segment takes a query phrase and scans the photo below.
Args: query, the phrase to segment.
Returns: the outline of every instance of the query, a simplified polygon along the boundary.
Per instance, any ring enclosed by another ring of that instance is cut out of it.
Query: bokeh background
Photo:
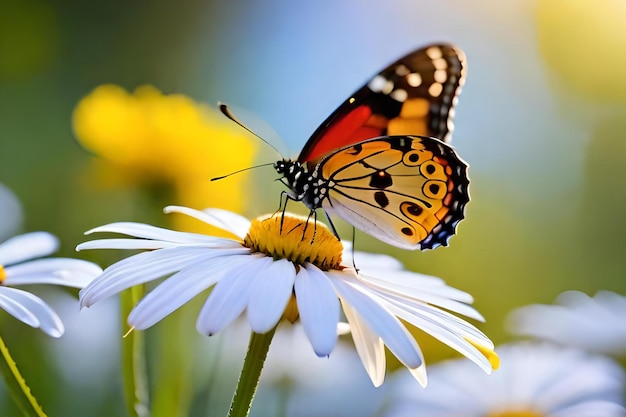
[[[139,86],[151,85],[165,94],[182,94],[211,108],[220,100],[243,108],[272,126],[295,156],[312,131],[344,99],[382,67],[411,50],[430,42],[445,41],[460,45],[468,57],[468,77],[457,107],[453,145],[470,165],[472,203],[450,247],[422,253],[400,251],[357,232],[357,249],[393,254],[410,269],[444,278],[449,284],[471,293],[487,322],[479,325],[497,344],[512,339],[505,329],[505,317],[513,308],[532,303],[551,303],[559,293],[573,288],[593,295],[598,289],[626,292],[626,185],[626,6],[618,0],[520,0],[502,1],[421,0],[292,2],[287,0],[249,1],[127,1],[89,2],[32,0],[0,1],[0,182],[12,190],[22,204],[21,231],[48,230],[62,239],[60,255],[84,257],[104,265],[116,259],[116,253],[74,253],[74,248],[88,228],[115,221],[132,220],[172,226],[160,210],[165,204],[185,202],[196,207],[226,204],[251,217],[275,211],[282,186],[274,182],[271,168],[260,168],[253,175],[210,183],[209,178],[252,164],[251,148],[259,164],[277,159],[274,150],[250,138],[248,150],[229,144],[244,133],[213,115],[219,128],[206,136],[206,146],[224,149],[219,160],[207,157],[196,188],[175,192],[160,181],[147,184],[135,180],[142,175],[111,167],[78,143],[72,125],[73,113],[80,100],[100,85],[112,83],[131,93]],[[118,349],[124,331],[115,300],[79,313],[74,292],[40,289],[62,316],[68,331],[61,340],[52,340],[0,313],[0,331],[34,391],[51,416],[124,415]],[[210,363],[220,350],[245,349],[245,338],[208,339],[194,333],[197,304],[174,329],[165,322],[146,333],[155,346],[148,349],[156,401],[169,396],[158,391],[158,381],[170,380],[188,411],[179,415],[205,415],[208,402],[219,416],[228,404],[240,361],[217,372]],[[455,356],[451,350],[424,339],[427,361]],[[0,416],[19,415],[0,384]],[[191,349],[168,346],[177,337],[162,337],[172,330]],[[350,237],[350,228],[340,224],[340,232]]]

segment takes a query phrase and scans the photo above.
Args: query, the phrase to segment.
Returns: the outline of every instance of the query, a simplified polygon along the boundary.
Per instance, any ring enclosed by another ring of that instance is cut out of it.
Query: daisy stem
[[[126,406],[130,417],[150,417],[149,406],[148,387],[146,365],[144,332],[133,330],[122,339],[122,368]],[[126,318],[132,309],[144,295],[145,291],[143,284],[131,288],[121,293],[121,317]]]
[[[247,417],[250,413],[252,402],[256,392],[262,371],[276,327],[264,334],[252,332],[243,366],[231,404],[228,417]]]
[[[46,415],[27,385],[25,380],[21,374],[15,362],[11,356],[7,347],[0,336],[0,352],[2,359],[0,362],[0,372],[3,377],[11,395],[16,404],[21,411],[23,416],[30,417],[46,417]]]

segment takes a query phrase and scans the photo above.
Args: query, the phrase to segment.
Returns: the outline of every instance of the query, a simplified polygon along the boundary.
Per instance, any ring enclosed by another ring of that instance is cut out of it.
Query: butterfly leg
[[[309,221],[312,215],[314,218],[314,224],[316,223],[317,219],[315,210],[311,210],[307,218],[303,228],[302,234],[301,241],[303,241],[308,227]],[[299,228],[301,224],[298,224],[292,228],[288,233],[289,233],[293,232],[296,228]],[[315,230],[317,229],[314,229],[314,231],[311,242],[312,243],[314,242],[315,234]]]
[[[341,240],[337,231],[332,221],[330,216],[326,210],[324,210],[324,212],[328,221],[330,227],[333,233],[339,241],[340,240]]]
[[[352,230],[352,249],[351,247],[353,266],[354,268],[358,275],[359,270],[356,266],[354,252],[355,254],[355,239],[356,229],[353,225]],[[324,210],[325,215],[332,230],[334,234],[337,238],[339,240],[341,240],[335,227],[328,212]]]
[[[314,229],[310,243],[313,244],[316,235],[317,215],[317,211],[315,210],[311,210],[307,218],[303,232],[302,241],[304,238],[304,236],[309,223],[310,218],[313,217]]]
[[[289,194],[285,191],[282,191],[280,195],[279,206],[278,210],[273,214],[275,215],[279,212],[281,212],[281,219],[279,233],[282,234],[284,219],[287,203],[290,198]],[[284,197],[284,201],[283,203],[283,199]]]
[[[355,241],[356,233],[356,229],[353,225],[352,230],[352,249],[351,247],[353,266],[358,276],[359,270],[356,266],[355,259]]]

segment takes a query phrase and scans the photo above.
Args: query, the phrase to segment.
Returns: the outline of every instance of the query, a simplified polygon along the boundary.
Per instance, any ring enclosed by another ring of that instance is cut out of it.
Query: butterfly
[[[353,94],[322,123],[307,141],[296,160],[278,160],[273,165],[288,190],[284,192],[288,200],[300,201],[311,210],[312,217],[320,207],[325,211],[333,229],[330,214],[334,213],[356,227],[386,243],[405,249],[429,249],[447,245],[458,224],[464,217],[465,207],[469,200],[468,166],[448,143],[453,129],[452,117],[465,76],[465,58],[463,52],[453,45],[433,44],[412,52],[386,67]]]

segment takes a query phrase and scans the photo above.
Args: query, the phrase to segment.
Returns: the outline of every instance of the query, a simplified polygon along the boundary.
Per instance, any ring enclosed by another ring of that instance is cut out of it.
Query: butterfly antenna
[[[253,169],[272,165],[275,163],[271,162],[270,163],[266,163],[254,166],[244,168],[230,173],[222,176],[211,178],[210,181],[214,181],[223,179],[232,175],[247,171]]]
[[[235,116],[231,111],[227,104],[218,101],[218,106],[221,112],[229,119],[259,139],[273,149],[277,153],[282,157],[282,153],[273,145],[268,141],[252,130],[248,127]]]

